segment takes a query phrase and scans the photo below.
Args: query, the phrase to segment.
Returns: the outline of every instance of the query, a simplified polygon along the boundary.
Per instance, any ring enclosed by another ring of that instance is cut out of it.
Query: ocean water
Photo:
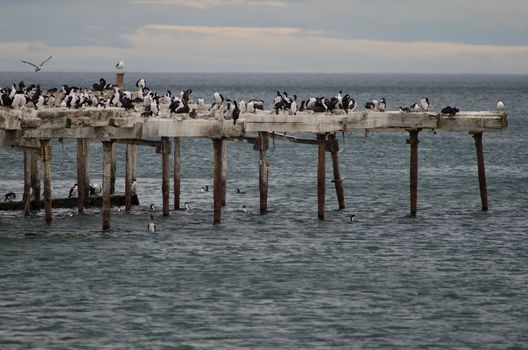
[[[131,88],[139,77],[144,77],[150,87],[161,92],[193,88],[193,96],[211,101],[213,92],[220,91],[227,99],[263,98],[270,104],[277,89],[304,98],[314,95],[334,96],[339,89],[351,94],[362,105],[368,100],[385,96],[390,110],[429,97],[436,111],[449,104],[464,110],[493,110],[498,99],[504,100],[510,124],[504,132],[483,134],[490,210],[481,213],[474,142],[470,134],[420,132],[418,217],[409,217],[409,150],[404,133],[339,135],[341,170],[345,179],[346,209],[339,211],[331,178],[331,158],[327,156],[326,220],[317,220],[316,174],[317,148],[278,140],[268,154],[272,168],[269,180],[269,212],[261,216],[258,209],[258,154],[249,143],[229,142],[227,205],[222,212],[222,225],[213,226],[212,192],[200,193],[200,186],[212,185],[212,141],[203,139],[182,139],[182,202],[189,201],[191,211],[173,211],[168,219],[161,216],[161,158],[152,148],[139,148],[137,174],[140,205],[130,213],[112,211],[110,231],[101,232],[102,217],[96,208],[79,215],[69,210],[55,210],[53,223],[45,225],[42,211],[26,219],[18,212],[0,213],[0,349],[39,348],[78,349],[133,348],[160,349],[380,349],[526,349],[528,345],[528,117],[528,76],[452,75],[198,74],[126,74],[126,85]],[[113,73],[37,73],[0,73],[0,87],[22,80],[49,88],[64,84],[90,86],[101,77],[113,82]],[[53,141],[52,181],[55,197],[65,197],[75,180],[75,143],[66,139],[63,143]],[[11,190],[22,196],[22,151],[14,149],[0,149],[0,195]],[[102,182],[101,144],[91,143],[91,181]],[[118,146],[118,191],[124,188],[124,146]],[[154,203],[158,234],[148,234],[149,204]],[[248,214],[239,211],[244,204],[249,208]],[[237,196],[236,187],[247,193]],[[355,213],[357,221],[348,220]]]

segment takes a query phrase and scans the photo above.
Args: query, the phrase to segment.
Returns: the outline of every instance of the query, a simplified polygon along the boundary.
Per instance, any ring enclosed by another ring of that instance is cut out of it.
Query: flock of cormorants
[[[191,118],[196,118],[199,111],[209,117],[218,117],[217,112],[225,119],[232,119],[235,125],[241,113],[255,113],[259,110],[264,110],[265,102],[261,99],[251,99],[247,102],[243,100],[239,101],[224,98],[220,92],[214,92],[212,104],[206,104],[205,98],[197,98],[195,102],[191,100],[192,89],[182,90],[179,95],[175,95],[169,90],[162,95],[150,89],[147,85],[145,79],[139,79],[136,83],[136,91],[121,90],[116,86],[108,83],[102,77],[98,82],[93,84],[91,89],[63,85],[60,89],[54,88],[42,92],[39,85],[32,85],[28,86],[22,81],[7,88],[0,89],[0,105],[7,108],[18,109],[30,106],[38,110],[48,107],[53,108],[76,109],[88,107],[102,108],[113,107],[119,107],[129,111],[140,112],[143,117],[158,116],[162,107],[171,114],[178,114],[187,115]],[[354,111],[358,105],[355,99],[341,91],[333,97],[327,98],[323,96],[311,97],[299,103],[297,95],[290,96],[287,92],[277,91],[273,103],[272,111],[277,114],[281,112],[293,115],[303,111],[311,111],[315,113],[346,113]],[[414,103],[408,107],[398,107],[402,113],[421,112],[431,111],[432,105],[428,98],[424,96],[419,103]],[[387,106],[386,98],[366,102],[364,106],[365,110],[384,112]],[[458,112],[458,108],[448,106],[441,111],[446,114],[454,115]]]

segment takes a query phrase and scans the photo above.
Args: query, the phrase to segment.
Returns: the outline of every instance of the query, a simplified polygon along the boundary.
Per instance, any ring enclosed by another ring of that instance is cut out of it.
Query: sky
[[[111,72],[118,60],[125,59],[125,71],[138,72],[286,72],[349,73],[463,73],[528,74],[528,0],[231,0],[0,0],[0,71],[20,71],[31,70],[21,59],[39,63],[49,56],[54,56],[45,66],[47,71],[98,72]]]

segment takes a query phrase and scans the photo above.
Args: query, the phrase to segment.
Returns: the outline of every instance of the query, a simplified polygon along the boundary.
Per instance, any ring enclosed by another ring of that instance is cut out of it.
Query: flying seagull
[[[118,69],[123,69],[124,67],[124,60],[120,60],[116,65],[115,67]]]
[[[37,72],[41,70],[43,65],[47,62],[53,57],[51,56],[50,56],[39,65],[36,65],[32,63],[27,61],[21,60],[21,62],[28,64],[34,67],[35,68],[35,72]]]

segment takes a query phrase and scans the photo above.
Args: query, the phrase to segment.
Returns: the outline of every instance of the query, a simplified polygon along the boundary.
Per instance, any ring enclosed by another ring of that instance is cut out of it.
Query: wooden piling
[[[213,139],[214,151],[214,176],[213,174],[214,181],[213,185],[214,189],[213,197],[214,203],[214,225],[221,224],[221,211],[222,189],[222,139]]]
[[[318,146],[318,160],[317,181],[318,215],[318,219],[324,219],[325,213],[325,164],[326,142],[326,134],[317,134]]]
[[[112,145],[112,154],[111,173],[111,186],[110,193],[112,196],[115,192],[115,186],[117,167],[117,143],[114,142]]]
[[[86,170],[85,146],[85,139],[77,139],[77,181],[78,191],[77,204],[78,212],[80,213],[84,211],[85,200],[86,190],[86,179],[85,181]]]
[[[22,201],[24,204],[24,214],[26,217],[30,215],[31,187],[31,176],[32,156],[32,152],[24,147],[24,189]]]
[[[136,145],[132,144],[127,144],[126,147],[125,171],[125,209],[128,213],[131,209],[132,203],[132,195],[133,197],[132,186],[133,182],[132,169],[133,163],[136,156]]]
[[[41,142],[41,151],[44,170],[44,197],[45,217],[45,221],[49,224],[52,220],[52,203],[51,199],[52,195],[51,182],[51,169],[52,149],[48,139],[42,139]]]
[[[482,211],[488,211],[488,199],[486,177],[485,170],[483,149],[482,136],[482,132],[474,133],[473,136],[475,143],[477,155],[478,172],[479,180],[479,184],[481,199]]]
[[[418,179],[418,144],[419,142],[418,137],[419,129],[410,129],[409,132],[410,137],[407,141],[411,148],[410,157],[410,215],[414,217],[417,211],[417,201]]]
[[[268,201],[268,162],[266,152],[269,146],[268,132],[259,132],[258,143],[257,142],[258,147],[260,160],[259,163],[259,181],[260,203],[260,212],[263,213],[267,211]]]
[[[161,137],[161,144],[162,166],[162,206],[163,216],[169,216],[170,211],[169,204],[169,161],[170,147],[171,149],[169,138],[167,137]]]
[[[174,139],[174,170],[173,168],[174,174],[174,190],[173,188],[174,196],[174,209],[176,210],[180,209],[180,205],[181,175],[181,167],[180,138],[176,137]]]
[[[224,206],[226,205],[227,179],[227,159],[228,161],[227,154],[228,156],[227,150],[228,146],[226,140],[223,140],[222,143],[222,175],[221,173],[222,179],[222,192],[221,205]]]
[[[89,197],[90,175],[90,146],[91,140],[89,139],[83,139],[83,154],[85,167],[84,168],[85,172],[84,176],[85,184],[85,188],[84,195],[85,199]]]
[[[111,189],[111,177],[112,163],[113,147],[114,141],[103,141],[103,205],[103,222],[102,226],[103,230],[108,230],[110,227],[110,209],[111,201],[110,203]]]
[[[339,151],[339,145],[338,140],[335,134],[330,134],[328,137],[328,142],[329,150],[331,154],[333,169],[334,181],[338,203],[339,209],[341,210],[345,208],[343,179],[340,173],[338,153]]]
[[[32,152],[32,157],[31,176],[32,198],[34,205],[40,210],[41,192],[41,181],[40,176],[41,158],[41,149],[34,149]]]

